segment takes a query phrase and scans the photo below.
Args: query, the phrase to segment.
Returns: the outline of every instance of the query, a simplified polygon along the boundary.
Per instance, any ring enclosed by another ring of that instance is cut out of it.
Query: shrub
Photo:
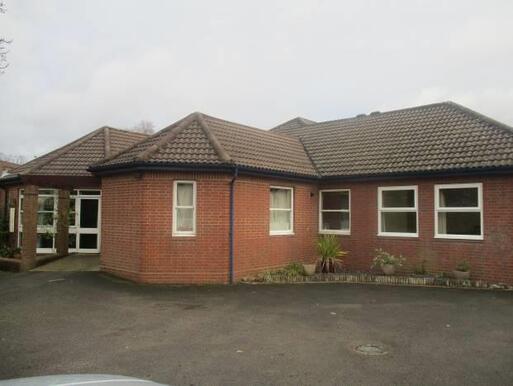
[[[320,271],[326,273],[331,272],[335,272],[336,264],[340,264],[343,256],[347,255],[347,252],[341,250],[341,247],[339,241],[335,235],[322,235],[318,240],[317,245],[317,249],[319,256]]]
[[[468,261],[464,260],[465,261],[461,261],[456,267],[456,269],[457,271],[466,272],[470,271],[470,264]]]
[[[4,246],[0,246],[0,257],[4,257],[13,258],[17,256],[21,251],[20,248],[14,248],[10,247],[7,245],[2,245]]]
[[[263,281],[274,281],[277,279],[287,278],[288,279],[294,278],[302,276],[305,276],[305,271],[303,265],[300,263],[294,262],[289,264],[283,268],[277,270],[265,272],[263,275]]]
[[[384,265],[392,265],[396,267],[402,266],[406,259],[402,255],[396,256],[383,250],[380,248],[375,250],[375,256],[373,260],[373,263],[370,268],[381,267]]]

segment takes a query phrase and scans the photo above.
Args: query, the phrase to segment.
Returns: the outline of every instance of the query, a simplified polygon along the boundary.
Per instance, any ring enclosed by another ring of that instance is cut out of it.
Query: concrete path
[[[89,254],[73,254],[66,257],[60,259],[38,267],[31,271],[56,272],[88,271],[100,271],[100,256],[96,254],[91,255]]]

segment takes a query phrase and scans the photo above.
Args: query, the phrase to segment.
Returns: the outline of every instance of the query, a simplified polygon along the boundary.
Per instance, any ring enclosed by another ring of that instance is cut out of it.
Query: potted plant
[[[391,275],[395,273],[395,268],[403,265],[405,258],[400,255],[396,256],[383,250],[380,248],[375,250],[376,254],[373,260],[373,264],[372,264],[371,268],[380,267],[385,275]]]
[[[465,280],[469,279],[470,275],[470,265],[468,261],[464,260],[465,261],[462,261],[458,264],[453,272],[454,277],[459,280]]]
[[[317,264],[315,263],[303,263],[303,264],[305,275],[310,276],[314,275],[315,273]]]
[[[336,272],[336,265],[341,263],[343,256],[347,255],[347,252],[341,250],[340,243],[335,235],[322,235],[317,242],[317,249],[319,256],[319,260],[320,271],[324,273]]]

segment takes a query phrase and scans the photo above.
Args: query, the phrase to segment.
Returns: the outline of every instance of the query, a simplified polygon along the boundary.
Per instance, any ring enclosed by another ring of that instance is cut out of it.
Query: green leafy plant
[[[287,279],[291,279],[302,276],[305,276],[305,271],[303,265],[300,263],[294,262],[289,264],[283,268],[276,270],[265,272],[263,275],[263,280],[271,282],[274,281],[285,278]]]
[[[456,266],[456,270],[458,271],[465,272],[469,272],[470,270],[470,264],[468,261],[464,260],[463,260]]]
[[[6,245],[4,245],[0,247],[0,256],[2,257],[13,258],[17,257],[20,253],[21,252],[20,248],[13,248]]]
[[[348,253],[342,250],[339,241],[335,235],[322,235],[317,242],[317,250],[319,258],[320,271],[324,273],[335,272],[336,270],[336,265],[341,263],[343,255],[344,257]]]
[[[396,267],[399,267],[403,265],[406,259],[402,255],[396,256],[383,250],[380,248],[375,250],[375,256],[372,263],[371,268],[381,267],[385,265],[392,265]]]
[[[1,219],[0,217],[0,247],[5,246],[8,244],[9,226],[9,222],[7,218],[2,217]]]

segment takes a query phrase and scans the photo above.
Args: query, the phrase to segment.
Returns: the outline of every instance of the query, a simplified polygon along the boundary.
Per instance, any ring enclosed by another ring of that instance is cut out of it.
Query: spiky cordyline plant
[[[335,235],[323,235],[319,237],[317,244],[317,249],[319,256],[320,271],[324,273],[335,272],[336,264],[341,262],[343,256],[347,255],[347,252],[341,250],[340,243]]]

